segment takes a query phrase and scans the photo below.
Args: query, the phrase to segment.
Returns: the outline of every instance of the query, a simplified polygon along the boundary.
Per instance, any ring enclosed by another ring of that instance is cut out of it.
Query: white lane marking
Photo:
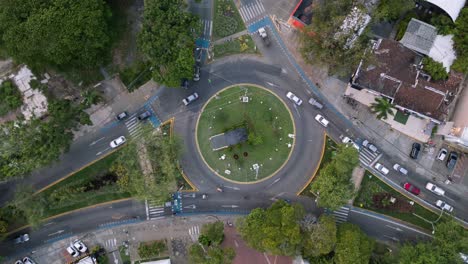
[[[268,187],[270,187],[282,179],[280,178],[276,179],[275,179],[272,183],[267,186]]]
[[[96,140],[92,142],[89,146],[91,146],[95,144],[101,140],[105,138],[106,137],[102,137],[102,138]]]
[[[222,205],[223,208],[236,208],[240,206],[237,205]]]
[[[235,190],[240,190],[240,188],[236,187],[229,186],[225,186],[223,187]]]
[[[51,236],[63,233],[65,231],[63,230],[57,230],[59,231],[50,234],[47,236]]]
[[[385,225],[388,227],[397,231],[402,232],[403,230],[397,227],[389,226],[391,225]]]

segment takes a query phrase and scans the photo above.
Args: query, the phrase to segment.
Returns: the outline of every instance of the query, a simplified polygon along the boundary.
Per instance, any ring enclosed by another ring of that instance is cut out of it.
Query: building
[[[404,122],[392,117],[382,121],[389,123],[393,128],[411,137],[423,142],[428,141],[435,126],[439,126],[439,131],[447,131],[446,123],[455,97],[459,91],[462,80],[462,74],[450,73],[449,78],[443,81],[434,81],[423,69],[421,63],[423,55],[408,48],[396,41],[388,39],[380,39],[374,43],[372,50],[376,60],[372,65],[365,66],[361,63],[354,74],[344,94],[368,106],[374,102],[376,97],[387,98],[399,111],[398,115]]]
[[[300,29],[304,28],[306,25],[310,25],[312,21],[312,18],[313,0],[300,0],[292,12],[288,20],[288,24],[289,24],[295,28]]]
[[[418,1],[417,6],[418,9],[424,8],[429,12],[436,11],[440,13],[442,13],[440,11],[444,12],[445,13],[455,22],[459,15],[462,8],[465,6],[466,0],[427,0],[425,1]]]

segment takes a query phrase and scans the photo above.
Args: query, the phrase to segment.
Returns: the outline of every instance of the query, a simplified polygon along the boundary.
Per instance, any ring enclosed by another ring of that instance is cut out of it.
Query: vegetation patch
[[[275,95],[268,91],[257,87],[247,86],[237,86],[225,90],[219,93],[208,102],[200,116],[197,131],[197,136],[199,148],[205,160],[211,168],[224,177],[237,181],[248,182],[262,179],[274,173],[287,159],[294,143],[293,138],[289,137],[294,133],[293,123],[288,109]],[[249,136],[247,140],[220,150],[214,151],[211,145],[210,137],[231,131],[238,128],[244,128]],[[247,98],[249,102],[242,102],[241,100]]]
[[[414,213],[430,221],[436,221],[440,216],[414,202],[412,206],[409,199],[367,171],[366,172],[362,181],[360,189],[354,202],[354,206],[355,206],[367,209],[405,221],[421,227],[425,229],[431,230],[432,228],[431,224],[414,215]],[[447,217],[442,217],[439,222],[445,221]]]
[[[409,114],[405,114],[405,113],[399,110],[398,109],[394,117],[394,121],[398,122],[404,125],[406,124],[408,119],[409,119]]]
[[[255,44],[251,37],[248,35],[243,35],[230,41],[220,44],[216,44],[214,47],[214,56],[217,58],[235,54],[243,54],[241,53],[251,54],[258,53],[257,48],[256,50]]]
[[[17,86],[10,80],[5,80],[7,81],[3,81],[0,85],[0,116],[4,116],[5,115],[9,112],[16,109],[22,105],[22,99],[21,94]]]
[[[245,29],[245,26],[241,17],[234,3],[234,1],[230,0],[215,0],[214,5],[215,11],[213,25],[213,39],[215,40],[232,35]]]
[[[158,241],[143,242],[139,244],[138,249],[138,253],[141,259],[149,259],[157,257],[160,257],[168,255],[168,249],[165,240],[156,240]]]
[[[152,73],[150,69],[151,66],[147,63],[139,61],[124,69],[125,70],[120,71],[119,75],[121,80],[124,84],[128,90],[130,92],[134,91],[147,82],[152,79]]]
[[[125,246],[119,246],[119,251],[120,257],[122,261],[123,264],[131,264],[131,260],[129,252],[129,249]]]
[[[338,147],[338,144],[330,138],[331,137],[326,136],[324,153],[323,154],[319,167],[316,172],[314,176],[313,174],[312,177],[315,177],[319,175],[322,168],[326,165],[331,162],[334,155],[336,155],[336,151]],[[311,193],[309,188],[305,188],[300,195],[310,196],[308,197],[316,198],[316,196]]]

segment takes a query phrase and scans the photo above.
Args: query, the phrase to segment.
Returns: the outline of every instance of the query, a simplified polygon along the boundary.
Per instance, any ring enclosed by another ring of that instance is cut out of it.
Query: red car
[[[419,195],[420,193],[420,189],[411,184],[412,183],[406,182],[403,186],[405,190],[406,190],[416,195]]]

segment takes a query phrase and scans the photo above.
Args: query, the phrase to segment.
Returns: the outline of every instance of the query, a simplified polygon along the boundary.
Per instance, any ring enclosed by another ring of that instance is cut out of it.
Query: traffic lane
[[[348,215],[348,222],[358,225],[362,230],[370,236],[375,238],[381,240],[397,243],[410,241],[414,242],[424,240],[428,240],[433,237],[425,231],[418,228],[394,221],[381,215],[368,211],[355,208],[352,207]]]

